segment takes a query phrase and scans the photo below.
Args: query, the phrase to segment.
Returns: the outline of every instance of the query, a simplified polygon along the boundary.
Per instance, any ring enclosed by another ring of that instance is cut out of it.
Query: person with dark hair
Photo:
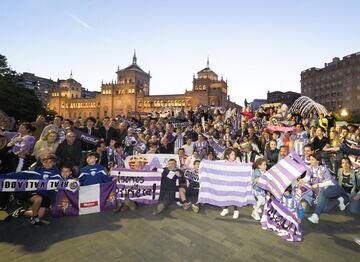
[[[267,163],[267,168],[269,169],[273,166],[278,162],[279,150],[277,147],[277,141],[273,139],[269,141],[269,148],[265,150],[264,157]]]
[[[109,182],[113,180],[113,178],[109,176],[108,175],[105,170],[105,169],[102,165],[98,164],[100,158],[98,153],[96,152],[91,152],[87,154],[86,163],[87,161],[87,166],[81,168],[80,172],[79,181],[81,186],[91,185],[96,184]],[[114,181],[116,178],[115,176]]]
[[[177,164],[175,159],[169,159],[166,167],[162,170],[161,186],[159,199],[160,203],[157,206],[154,214],[160,214],[167,207],[176,199],[176,192],[179,192],[179,196],[180,194],[180,185],[185,184],[185,180],[183,175],[180,170],[176,167]],[[189,208],[191,205],[191,203],[185,202],[184,203],[185,199],[182,199],[184,208]],[[186,195],[184,194],[183,198]]]
[[[312,187],[313,191],[315,191],[317,196],[317,202],[314,213],[307,219],[313,223],[319,223],[319,217],[321,213],[326,212],[330,210],[337,205],[338,205],[341,211],[345,210],[346,207],[345,202],[348,198],[344,190],[338,183],[331,175],[328,170],[326,166],[321,165],[321,156],[318,152],[310,156],[311,170],[306,176],[309,180]]]
[[[263,158],[259,158],[253,163],[252,182],[252,186],[253,190],[256,200],[256,205],[253,206],[254,208],[251,215],[256,221],[260,220],[260,215],[258,214],[262,212],[262,211],[260,207],[265,204],[265,191],[258,186],[257,184],[259,180],[259,179],[266,171],[266,160]]]
[[[315,152],[318,151],[322,151],[327,144],[330,144],[330,142],[329,138],[325,137],[324,134],[324,130],[320,127],[318,127],[315,132],[316,136],[314,138],[312,142],[312,147]]]
[[[93,117],[88,117],[85,121],[85,127],[80,129],[80,131],[99,138],[100,136],[98,130],[96,129],[95,128],[96,119]],[[85,142],[82,141],[82,150],[88,152],[88,151],[92,151],[96,149],[96,145]]]
[[[99,155],[99,158],[97,163],[101,165],[106,169],[108,170],[108,158],[105,143],[104,141],[99,141],[96,147],[96,151]]]
[[[225,162],[229,162],[233,163],[237,162],[236,159],[236,154],[235,150],[231,148],[227,148],[224,153],[224,158]],[[234,206],[234,210],[233,219],[238,219],[240,214],[238,207]],[[229,207],[223,207],[222,212],[219,214],[224,217],[225,216],[229,214]]]
[[[115,128],[111,127],[110,124],[110,119],[107,115],[103,120],[102,125],[98,131],[100,139],[101,137],[105,142],[106,146],[109,146],[111,139],[118,141],[119,137],[119,135]]]
[[[356,193],[356,187],[357,183],[356,179],[356,175],[355,171],[351,168],[351,162],[349,158],[347,157],[343,157],[341,161],[341,168],[339,168],[337,175],[339,184],[344,190],[348,195],[350,197],[354,196]]]
[[[307,164],[309,167],[310,163],[310,155],[314,153],[313,148],[312,150],[312,145],[310,144],[306,144],[304,147],[304,156],[301,158],[304,160],[305,164]]]
[[[65,130],[66,132],[66,133],[74,126],[74,122],[72,120],[68,119],[64,119],[62,126]]]

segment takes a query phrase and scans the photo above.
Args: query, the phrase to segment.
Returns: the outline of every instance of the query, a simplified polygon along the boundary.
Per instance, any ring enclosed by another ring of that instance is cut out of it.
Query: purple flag
[[[95,213],[112,209],[116,207],[116,185],[113,181],[108,183],[98,184],[87,186],[80,187],[79,191],[73,192],[65,191],[61,191],[57,192],[55,202],[52,209],[53,216],[57,217],[60,216],[74,216]]]
[[[198,202],[224,207],[233,205],[238,207],[247,206],[245,205],[255,204],[255,200],[253,194],[251,184],[251,175],[252,169],[250,164],[238,163],[239,162],[233,163],[222,161],[213,161],[203,160],[200,165],[200,169],[199,178],[200,186]]]
[[[275,165],[263,174],[259,179],[257,185],[265,190],[269,191],[272,194],[278,199],[280,199],[288,186],[290,186],[295,179],[300,176],[303,172],[307,171],[308,168],[302,159],[294,152],[281,160]]]
[[[265,206],[261,220],[262,229],[267,230],[273,230],[275,234],[281,237],[285,240],[290,241],[302,241],[302,232],[298,220],[294,214],[286,207],[275,198],[271,197],[267,202]]]

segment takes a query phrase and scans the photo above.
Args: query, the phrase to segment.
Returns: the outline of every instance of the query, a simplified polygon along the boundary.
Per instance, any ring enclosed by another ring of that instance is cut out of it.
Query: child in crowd
[[[266,160],[263,158],[258,158],[253,165],[252,180],[252,186],[255,198],[256,198],[256,205],[254,205],[254,208],[251,215],[255,220],[260,220],[260,215],[258,214],[262,212],[261,207],[261,206],[265,204],[265,191],[258,186],[257,184],[261,175],[263,175],[266,171]]]
[[[84,167],[80,170],[80,175],[79,177],[80,185],[83,186],[96,184],[109,182],[113,180],[113,178],[107,175],[105,169],[102,165],[98,164],[95,164],[98,162],[99,158],[99,154],[95,152],[90,152],[87,156],[86,160],[88,165]]]

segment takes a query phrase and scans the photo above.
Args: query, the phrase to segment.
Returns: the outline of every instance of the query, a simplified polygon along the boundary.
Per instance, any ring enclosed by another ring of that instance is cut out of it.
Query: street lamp
[[[343,117],[347,117],[348,115],[348,111],[346,109],[342,109],[340,113],[341,116]]]

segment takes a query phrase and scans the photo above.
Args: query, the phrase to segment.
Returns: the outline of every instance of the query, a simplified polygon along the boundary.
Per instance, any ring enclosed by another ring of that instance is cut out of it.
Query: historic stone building
[[[183,94],[157,95],[150,95],[150,74],[142,70],[137,63],[136,53],[134,53],[132,64],[123,69],[116,70],[117,78],[115,82],[101,84],[101,92],[94,98],[83,98],[82,93],[81,84],[71,78],[60,82],[60,88],[51,94],[51,98],[48,105],[48,108],[55,111],[66,118],[74,119],[80,117],[85,118],[89,116],[98,117],[124,115],[128,112],[136,111],[141,112],[164,111],[162,110],[182,108],[187,109],[194,108],[200,105],[231,107],[235,107],[240,108],[240,106],[230,101],[227,91],[228,87],[226,82],[222,78],[219,80],[218,75],[209,68],[209,61],[207,61],[207,67],[197,73],[197,77],[193,77],[193,86],[191,91],[187,91]]]
[[[342,60],[337,57],[333,58],[332,62],[328,63],[327,62],[323,68],[317,68],[313,67],[301,72],[301,94],[310,98],[323,105],[329,110],[337,110],[344,108],[354,111],[360,111],[360,52],[343,57]]]

